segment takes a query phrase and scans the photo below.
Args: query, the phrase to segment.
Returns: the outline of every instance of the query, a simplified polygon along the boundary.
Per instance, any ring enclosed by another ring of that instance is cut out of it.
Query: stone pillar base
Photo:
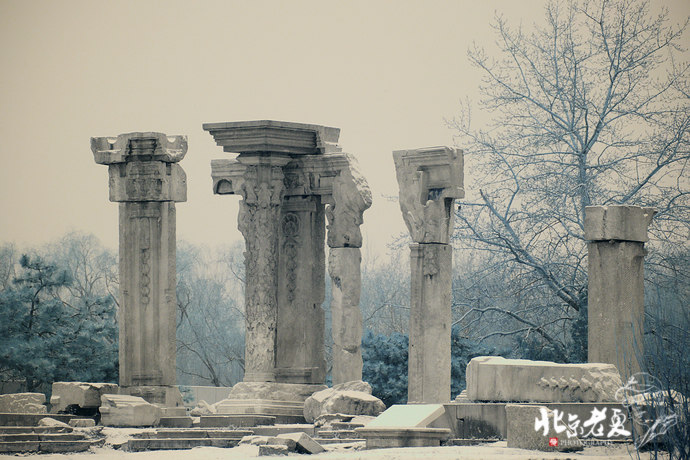
[[[158,405],[166,411],[166,415],[171,415],[177,412],[174,409],[180,408],[185,411],[181,394],[177,386],[128,386],[124,387],[120,386],[119,394],[124,395],[138,396],[150,403]]]
[[[328,388],[323,384],[301,384],[266,382],[240,382],[231,389],[228,398],[217,403],[216,407],[218,415],[248,415],[271,416],[276,417],[276,423],[305,423],[304,414],[304,401],[315,392]]]

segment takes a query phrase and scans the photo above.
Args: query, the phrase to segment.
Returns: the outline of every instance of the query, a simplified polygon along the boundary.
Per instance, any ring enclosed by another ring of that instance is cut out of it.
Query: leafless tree
[[[468,50],[469,61],[483,73],[480,107],[492,120],[484,129],[475,130],[471,124],[471,104],[466,101],[459,116],[447,122],[457,133],[457,142],[465,151],[468,196],[458,214],[458,246],[485,255],[482,278],[465,279],[469,283],[486,280],[504,285],[504,289],[485,290],[481,303],[476,298],[459,312],[459,324],[484,335],[519,335],[549,346],[556,360],[582,360],[581,352],[572,354],[572,322],[581,319],[587,305],[587,277],[584,214],[585,206],[623,204],[657,207],[658,213],[652,226],[653,249],[667,253],[687,251],[690,228],[690,175],[687,168],[690,157],[690,91],[687,55],[681,44],[688,22],[672,25],[665,10],[654,16],[646,0],[574,1],[550,2],[545,9],[545,23],[529,32],[513,28],[499,15],[493,24],[500,54],[495,58],[478,45]],[[490,323],[490,330],[474,325]],[[460,283],[458,290],[473,291]]]

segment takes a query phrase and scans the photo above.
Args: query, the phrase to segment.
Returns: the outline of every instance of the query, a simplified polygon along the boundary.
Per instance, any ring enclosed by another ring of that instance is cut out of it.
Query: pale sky
[[[373,192],[374,206],[364,214],[363,232],[368,251],[383,255],[392,236],[406,231],[397,203],[385,197],[398,195],[392,150],[452,144],[452,132],[443,125],[443,117],[452,117],[465,97],[476,99],[480,76],[467,62],[466,51],[473,41],[490,47],[494,39],[489,23],[497,11],[514,24],[528,27],[543,16],[543,1],[276,1],[16,1],[0,0],[0,242],[14,242],[22,246],[38,246],[75,229],[93,233],[106,245],[116,249],[118,235],[117,204],[108,201],[107,167],[94,163],[89,142],[91,136],[111,136],[135,130],[187,135],[190,149],[181,164],[188,177],[188,201],[177,205],[177,237],[193,243],[214,245],[242,240],[236,224],[239,197],[211,195],[210,160],[229,157],[202,128],[202,123],[270,119],[326,125],[341,128],[340,146],[357,157]],[[690,16],[690,0],[667,2],[673,17]]]

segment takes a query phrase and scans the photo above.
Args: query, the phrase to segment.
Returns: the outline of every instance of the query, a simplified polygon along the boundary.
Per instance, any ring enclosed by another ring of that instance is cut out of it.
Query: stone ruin
[[[241,195],[238,226],[245,239],[246,301],[245,375],[243,384],[232,390],[228,400],[217,407],[225,413],[248,413],[302,417],[303,405],[306,395],[322,389],[326,374],[324,351],[324,312],[320,305],[324,302],[326,261],[324,241],[329,245],[328,266],[333,293],[332,309],[334,346],[332,375],[334,384],[361,379],[362,362],[361,353],[362,322],[359,308],[362,214],[371,204],[371,193],[366,181],[359,172],[355,158],[338,147],[339,129],[322,126],[264,120],[260,121],[203,124],[204,128],[226,152],[238,154],[235,159],[212,161],[213,193],[221,195]],[[290,393],[294,396],[271,403],[266,401],[271,392]]]
[[[450,402],[450,367],[452,246],[448,243],[453,226],[454,201],[464,196],[462,150],[445,147],[393,151],[401,210],[411,237],[411,296],[408,405],[391,407],[365,427],[353,421],[350,411],[375,416],[385,409],[362,378],[360,291],[361,235],[363,212],[371,206],[371,193],[353,158],[338,146],[339,129],[322,126],[263,120],[202,125],[226,152],[236,154],[236,158],[212,161],[213,194],[241,196],[238,224],[246,243],[246,328],[245,377],[201,419],[201,427],[247,426],[308,421],[316,426],[356,428],[368,447],[433,446],[448,438],[508,439],[508,446],[545,450],[547,440],[565,413],[584,419],[594,409],[616,415],[623,407],[614,397],[624,378],[639,370],[636,357],[642,352],[644,244],[654,209],[627,206],[593,206],[586,209],[585,236],[589,243],[589,364],[563,364],[492,357],[476,357],[467,365],[467,390]],[[186,201],[186,176],[178,163],[187,151],[186,137],[144,132],[91,139],[95,163],[108,165],[110,200],[120,203],[120,385],[57,381],[53,387],[53,412],[90,411],[99,406],[103,424],[126,426],[156,425],[190,427],[175,379],[175,202]],[[244,440],[245,444],[260,445],[265,453],[321,449],[306,433],[287,433],[278,427]],[[333,389],[325,388],[324,320],[325,267],[332,285]],[[8,412],[46,412],[42,395],[28,394],[0,398]],[[524,421],[531,418],[545,427],[543,434]],[[141,439],[131,445],[152,446],[155,439]],[[630,421],[619,426],[619,438],[630,428]],[[238,440],[218,439],[218,445],[231,446]]]

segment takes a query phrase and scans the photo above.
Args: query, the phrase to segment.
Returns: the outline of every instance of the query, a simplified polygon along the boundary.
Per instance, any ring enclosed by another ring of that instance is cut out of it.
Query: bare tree
[[[654,17],[646,0],[574,1],[548,3],[545,24],[528,33],[511,27],[498,15],[494,24],[500,55],[494,59],[478,45],[468,50],[469,61],[484,73],[480,105],[493,119],[485,129],[472,129],[470,103],[464,104],[461,115],[447,123],[457,132],[457,143],[465,149],[468,196],[458,214],[458,245],[486,254],[489,280],[502,283],[506,289],[485,292],[485,302],[465,306],[459,323],[484,335],[516,335],[548,345],[555,360],[582,360],[582,345],[572,354],[572,321],[581,320],[587,304],[586,246],[584,239],[584,209],[590,205],[626,204],[656,207],[659,211],[651,230],[656,241],[686,248],[690,233],[688,161],[690,157],[690,96],[687,64],[678,60],[688,56],[680,44],[688,23],[670,25],[666,10]],[[491,318],[492,331],[473,327],[477,321]],[[510,295],[495,296],[495,291]]]
[[[233,271],[236,267],[229,264],[241,255],[241,246],[236,246],[218,251],[195,247],[185,242],[178,244],[177,268],[178,272],[177,289],[178,315],[177,338],[177,364],[180,381],[189,384],[200,384],[209,383],[215,386],[229,386],[241,379],[244,368],[244,314],[243,310],[241,272]]]

